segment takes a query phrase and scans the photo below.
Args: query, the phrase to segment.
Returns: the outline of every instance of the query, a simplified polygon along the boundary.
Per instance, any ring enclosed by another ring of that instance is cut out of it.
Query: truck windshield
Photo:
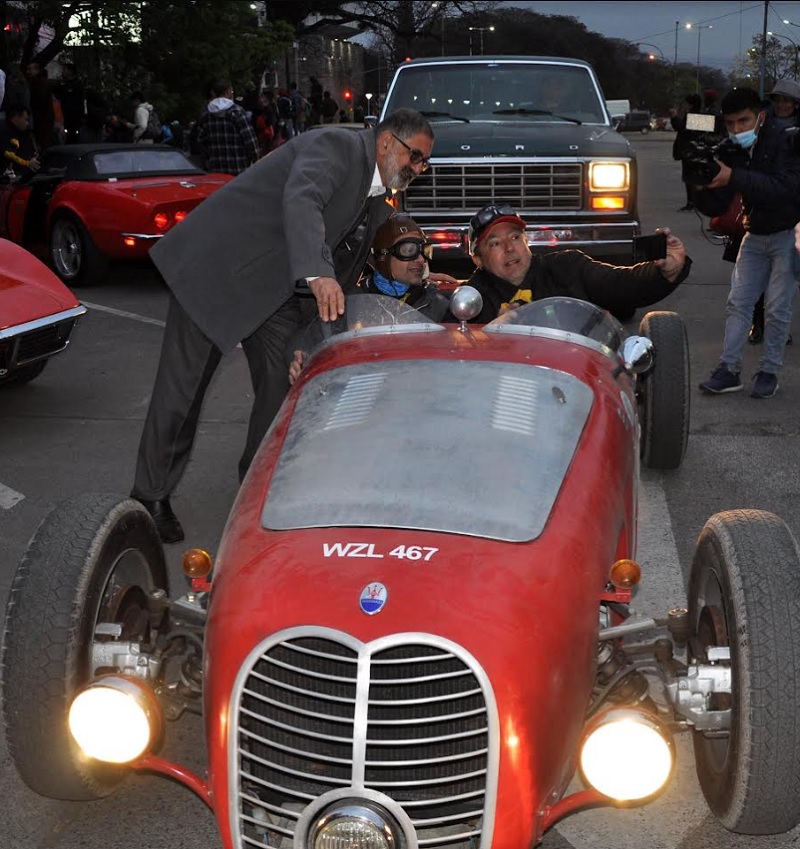
[[[389,95],[386,114],[402,107],[412,108],[421,112],[434,122],[443,121],[564,122],[608,124],[601,95],[588,68],[551,62],[476,62],[442,63],[402,68]]]

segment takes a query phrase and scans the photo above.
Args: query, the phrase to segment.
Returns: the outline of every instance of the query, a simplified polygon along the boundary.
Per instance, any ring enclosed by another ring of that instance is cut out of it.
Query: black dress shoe
[[[138,499],[153,518],[161,540],[165,543],[176,543],[184,540],[184,532],[180,523],[171,507],[170,500],[166,498],[161,500],[149,501]]]

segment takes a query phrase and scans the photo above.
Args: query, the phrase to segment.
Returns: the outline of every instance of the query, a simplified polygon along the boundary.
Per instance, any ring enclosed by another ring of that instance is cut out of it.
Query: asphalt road
[[[4,603],[16,565],[39,521],[57,501],[88,491],[126,493],[130,489],[135,453],[155,371],[167,301],[166,293],[146,266],[116,270],[105,286],[78,293],[90,308],[69,350],[49,364],[42,376],[30,385],[2,390],[0,405],[0,602]],[[645,577],[637,607],[644,612],[662,610],[679,602],[697,534],[710,514],[739,506],[769,509],[784,517],[796,535],[800,534],[800,518],[797,514],[800,388],[800,323],[795,321],[796,346],[788,348],[778,396],[758,402],[745,393],[710,398],[693,391],[690,446],[682,469],[671,473],[646,473],[643,478],[641,558]],[[4,746],[0,742],[1,848],[6,849],[171,849],[220,846],[212,815],[189,791],[158,777],[134,776],[113,796],[98,803],[62,803],[38,797],[20,782]],[[721,249],[705,241],[698,216],[677,210],[684,198],[677,164],[670,158],[672,134],[631,135],[641,161],[641,208],[645,231],[667,225],[684,240],[694,261],[691,279],[659,307],[681,312],[689,330],[694,386],[716,365],[722,342],[723,313],[731,266],[720,259]],[[713,846],[783,849],[800,843],[800,829],[778,837],[746,838],[728,834],[710,817],[697,788],[689,745],[679,740],[679,768],[670,790],[653,805],[629,811],[589,811],[571,817],[546,836],[544,849],[620,849],[700,849]],[[208,396],[194,458],[173,502],[192,543],[214,551],[237,488],[236,464],[244,442],[251,395],[243,354],[237,350],[223,361]],[[201,722],[191,717],[171,726],[167,753],[202,771],[204,759]],[[760,348],[748,348],[745,375],[755,372]],[[173,581],[178,582],[178,547],[169,550]]]

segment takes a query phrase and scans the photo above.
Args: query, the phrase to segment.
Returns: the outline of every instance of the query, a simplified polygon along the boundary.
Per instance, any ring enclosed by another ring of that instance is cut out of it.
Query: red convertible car
[[[226,174],[208,174],[194,165],[182,151],[166,146],[112,144],[111,143],[52,146],[44,155],[41,169],[29,180],[13,181],[0,189],[0,234],[47,258],[60,278],[71,287],[101,283],[111,261],[145,259],[152,244],[185,217],[194,207],[233,177]]]
[[[453,295],[452,310],[463,323],[440,326],[387,297],[360,294],[348,300],[347,324],[313,351],[263,444],[232,508],[213,570],[209,553],[190,549],[182,561],[191,589],[170,596],[161,544],[149,514],[131,498],[89,495],[60,506],[41,524],[14,579],[7,612],[2,660],[4,716],[10,753],[23,779],[39,793],[65,799],[92,799],[112,792],[131,769],[170,775],[200,795],[213,810],[227,849],[490,849],[536,846],[546,829],[574,810],[599,804],[635,805],[655,797],[673,774],[673,731],[692,734],[700,784],[712,811],[727,828],[746,834],[785,831],[800,822],[800,798],[794,783],[799,759],[800,557],[792,535],[780,518],[754,510],[717,514],[707,522],[696,547],[686,607],[672,608],[657,620],[632,616],[628,604],[642,573],[636,558],[638,463],[669,469],[682,462],[688,428],[688,361],[684,324],[675,313],[649,312],[632,338],[607,314],[585,302],[556,297],[527,305],[481,328],[466,323],[480,308],[478,292],[465,286]],[[186,710],[203,711],[209,770],[202,776],[158,755],[166,723]]]
[[[42,372],[50,358],[68,347],[73,329],[79,317],[86,312],[86,308],[78,302],[72,293],[42,262],[22,248],[0,238],[0,386],[31,381]]]

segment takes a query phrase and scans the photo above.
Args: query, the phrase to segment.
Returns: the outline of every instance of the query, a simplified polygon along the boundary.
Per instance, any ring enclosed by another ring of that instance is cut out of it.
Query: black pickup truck
[[[382,116],[402,107],[414,108],[428,118],[436,134],[431,169],[413,181],[407,191],[399,196],[399,203],[427,232],[439,257],[465,257],[468,220],[483,204],[508,201],[527,222],[527,237],[534,251],[577,247],[595,257],[622,264],[632,261],[632,238],[640,232],[637,208],[637,175],[635,154],[628,140],[614,130],[599,83],[590,65],[578,59],[517,56],[434,57],[409,61],[398,67],[387,94]]]

